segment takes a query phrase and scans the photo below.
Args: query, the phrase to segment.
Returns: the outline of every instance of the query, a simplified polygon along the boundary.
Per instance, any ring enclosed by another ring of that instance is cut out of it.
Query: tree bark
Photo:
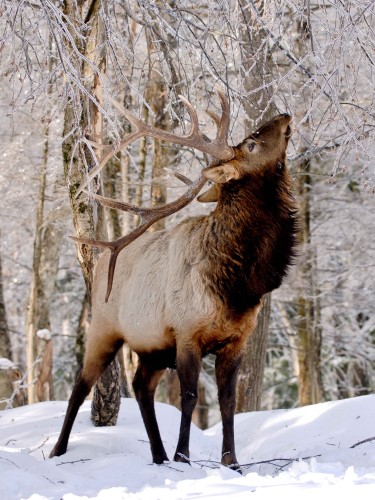
[[[315,285],[316,259],[311,240],[311,219],[310,194],[312,180],[310,174],[310,164],[307,162],[300,166],[299,173],[296,184],[300,203],[300,256],[298,268],[299,280],[297,303],[297,334],[298,386],[299,402],[301,406],[320,402],[323,395],[323,387],[321,375],[321,352],[322,332],[320,316],[319,295]]]
[[[10,338],[7,321],[3,285],[2,266],[1,253],[0,256],[0,357],[6,358],[10,360],[12,359],[12,355]]]
[[[76,199],[77,189],[83,181],[85,169],[92,165],[93,159],[83,140],[86,134],[98,144],[103,140],[103,122],[101,113],[96,103],[102,104],[101,77],[106,73],[105,32],[101,15],[101,10],[106,11],[106,0],[98,0],[77,3],[73,0],[65,0],[64,11],[73,25],[70,29],[73,43],[76,47],[71,47],[71,61],[80,77],[80,82],[85,86],[85,92],[77,89],[74,81],[69,82],[70,86],[74,93],[74,97],[67,107],[64,122],[64,135],[63,154],[65,175],[69,193],[75,229],[78,236],[93,239],[106,239],[106,230],[104,212],[98,204],[89,200],[82,194]],[[113,425],[116,421],[120,403],[119,391],[113,391],[113,380],[119,382],[118,363],[112,362],[107,369],[105,378],[99,384],[95,394],[101,401],[108,401],[111,407],[112,417],[95,412],[106,406],[94,400],[92,407],[92,420],[97,425]],[[77,254],[86,284],[88,300],[91,305],[91,292],[94,267],[98,256],[97,249],[87,245],[77,245]],[[77,36],[85,27],[85,37]],[[112,379],[111,386],[107,387],[105,381]],[[96,155],[100,160],[100,151],[94,149]],[[116,401],[111,400],[112,396],[116,396]]]
[[[240,0],[239,4],[242,17],[240,21],[242,25],[241,30],[242,47],[241,52],[243,79],[245,97],[242,102],[247,116],[245,126],[247,135],[259,125],[260,117],[264,122],[275,115],[275,109],[269,89],[272,71],[272,59],[267,42],[267,36],[262,27],[261,23],[250,9],[249,4],[246,0]],[[263,299],[263,306],[259,314],[256,328],[249,339],[244,359],[240,369],[237,390],[237,412],[246,412],[260,409],[262,385],[265,365],[271,306],[271,297],[269,293]],[[254,2],[259,13],[263,15],[265,8],[265,0],[259,0]]]
[[[268,343],[268,335],[270,318],[271,302],[271,295],[267,294],[263,299],[263,305],[258,317],[257,327],[249,339],[244,359],[241,366],[238,378],[237,393],[237,413],[259,410],[261,406],[261,397],[265,364],[266,351]]]
[[[1,261],[1,254],[0,256],[0,358],[5,358],[10,361],[12,358],[10,338],[7,324],[6,311],[3,290],[2,268]],[[4,409],[6,406],[6,402],[11,395],[13,390],[12,383],[9,370],[0,368],[0,409]]]
[[[26,337],[26,357],[27,385],[28,403],[31,404],[38,401],[38,397],[36,391],[36,383],[41,372],[41,364],[43,356],[43,341],[42,338],[38,346],[37,329],[38,301],[38,293],[42,288],[40,281],[40,275],[39,271],[42,252],[42,238],[46,184],[47,166],[49,150],[49,125],[44,130],[45,138],[44,148],[41,165],[39,189],[36,222],[36,227],[33,252],[32,275],[29,299],[28,303],[25,323]],[[48,361],[52,363],[52,356],[48,355]],[[52,338],[50,338],[44,344],[50,343]]]
[[[41,167],[39,195],[37,214],[32,271],[32,277],[25,324],[27,337],[28,402],[32,403],[40,401],[47,401],[53,399],[52,358],[52,339],[50,329],[50,307],[57,274],[64,231],[61,218],[66,215],[58,209],[53,208],[45,218],[44,207],[46,195],[46,180],[49,151],[49,124],[44,131],[46,137]],[[53,190],[53,199],[59,200],[64,182],[63,176],[61,175],[56,178]]]
[[[321,353],[322,333],[320,313],[319,294],[315,283],[316,267],[316,257],[311,238],[311,191],[313,182],[311,174],[311,161],[304,161],[297,168],[297,174],[296,185],[299,202],[300,228],[300,244],[299,251],[300,257],[298,267],[299,281],[297,303],[297,332],[298,392],[300,405],[306,405],[321,402],[323,395],[323,385],[321,371]],[[311,35],[307,20],[303,19],[297,23],[298,40],[296,45],[298,58],[303,59],[307,53]],[[301,91],[301,109],[296,111],[296,122],[300,121],[304,114],[303,104],[309,102],[303,87]],[[300,136],[309,137],[309,122],[308,120],[300,126],[306,130]],[[301,152],[308,148],[308,144],[301,144]]]

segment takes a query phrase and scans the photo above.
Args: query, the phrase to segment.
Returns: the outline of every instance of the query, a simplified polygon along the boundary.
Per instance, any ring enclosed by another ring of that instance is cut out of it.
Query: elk
[[[229,103],[223,92],[218,90],[222,111],[221,116],[208,112],[218,128],[216,138],[211,141],[200,131],[197,114],[190,102],[181,98],[190,116],[192,129],[188,135],[176,135],[146,125],[126,110],[122,112],[136,130],[125,136],[116,149],[108,152],[90,177],[95,176],[112,155],[143,135],[195,148],[212,156],[211,162],[194,182],[177,174],[188,186],[187,191],[175,201],[158,208],[141,208],[97,195],[93,196],[105,206],[135,212],[141,215],[142,223],[129,234],[114,242],[107,242],[77,238],[77,242],[107,248],[98,259],[93,278],[92,314],[83,367],[74,386],[60,436],[49,456],[60,456],[66,452],[70,433],[79,408],[92,387],[125,341],[138,355],[139,361],[133,382],[134,391],[149,439],[153,462],[159,465],[168,460],[159,431],[154,408],[154,395],[158,382],[167,368],[177,369],[181,390],[181,421],[174,461],[189,462],[189,439],[192,415],[197,401],[197,387],[202,357],[210,353],[216,354],[216,373],[223,434],[221,463],[239,471],[234,442],[234,422],[236,379],[247,341],[255,327],[263,296],[279,286],[293,260],[297,229],[296,206],[293,198],[291,179],[286,166],[286,151],[291,132],[291,116],[282,113],[266,123],[235,147],[228,144],[230,117]],[[155,221],[179,210],[193,200],[208,180],[214,184],[197,199],[202,202],[218,202],[211,214],[185,220],[172,229],[148,233],[144,232]]]

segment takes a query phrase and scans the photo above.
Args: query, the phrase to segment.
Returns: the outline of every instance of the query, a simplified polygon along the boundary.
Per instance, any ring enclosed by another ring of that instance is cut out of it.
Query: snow
[[[241,414],[236,416],[235,425],[237,456],[243,468],[243,476],[219,465],[221,444],[221,424],[217,425],[204,432],[193,426],[190,446],[192,465],[170,462],[160,466],[152,464],[148,441],[136,402],[131,399],[123,399],[117,427],[95,428],[90,421],[90,402],[86,400],[79,413],[72,432],[67,453],[63,457],[47,458],[60,430],[67,402],[40,403],[0,412],[0,500],[23,499],[39,500],[46,499],[150,500],[211,499],[273,499],[278,495],[282,499],[315,499],[338,498],[342,495],[355,495],[362,500],[375,498],[375,396],[371,395],[295,409]],[[157,408],[158,419],[167,454],[172,457],[177,441],[180,414],[174,407],[158,403]]]
[[[36,336],[41,339],[46,340],[46,341],[51,340],[52,336],[50,330],[45,328],[46,329],[40,329],[36,332]]]
[[[15,366],[13,362],[7,358],[1,357],[0,358],[0,370],[7,370],[12,368]]]

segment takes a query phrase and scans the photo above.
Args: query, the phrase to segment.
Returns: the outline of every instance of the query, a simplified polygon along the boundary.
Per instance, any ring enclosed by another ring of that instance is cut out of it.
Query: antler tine
[[[206,110],[205,112],[214,122],[216,126],[217,130],[217,134],[215,139],[212,143],[220,145],[221,144],[227,144],[229,130],[230,120],[230,108],[228,100],[224,94],[219,87],[216,87],[216,92],[218,93],[220,100],[222,111],[221,118],[214,112],[210,110]]]
[[[137,206],[129,203],[116,200],[96,194],[87,193],[93,198],[100,202],[104,206],[110,208],[115,209],[132,212],[142,217],[151,213],[154,209],[146,208]]]
[[[219,87],[216,87],[216,92],[218,93],[221,103],[222,113],[219,125],[217,125],[218,129],[216,140],[219,144],[225,142],[223,143],[227,143],[228,136],[230,123],[230,107],[229,102],[227,98],[223,92]]]
[[[202,175],[193,182],[190,181],[190,185],[183,195],[168,204],[159,207],[151,208],[144,208],[118,201],[98,195],[91,195],[102,204],[111,208],[134,212],[140,215],[142,220],[141,224],[128,234],[112,242],[75,237],[70,237],[78,243],[104,248],[108,248],[111,252],[110,263],[109,261],[107,290],[105,300],[107,303],[111,292],[116,262],[119,254],[122,250],[142,234],[154,223],[161,219],[178,211],[187,205],[195,198],[207,181]]]
[[[221,123],[221,119],[215,112],[208,110],[205,111],[205,112],[214,122],[217,128],[218,130],[219,128]]]
[[[181,100],[188,112],[191,119],[191,129],[187,137],[197,136],[201,135],[201,133],[199,129],[199,122],[197,113],[190,102],[183,96],[179,94],[179,99]]]
[[[189,186],[193,183],[193,181],[184,175],[178,172],[176,172],[171,169],[167,167],[164,167],[164,170],[172,175],[185,184]]]

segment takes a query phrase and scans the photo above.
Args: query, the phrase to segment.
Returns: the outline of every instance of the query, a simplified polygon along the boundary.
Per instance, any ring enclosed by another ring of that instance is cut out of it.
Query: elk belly
[[[131,271],[122,284],[118,312],[118,320],[121,331],[130,347],[137,352],[145,352],[155,350],[166,349],[174,345],[173,335],[164,333],[169,330],[165,320],[165,293],[168,279],[167,272],[167,260],[165,248],[161,249],[160,241],[156,240],[152,244],[143,249],[142,256],[133,262]]]
[[[120,329],[126,341],[133,350],[137,352],[147,352],[166,349],[174,346],[175,342],[174,337],[171,333],[171,329],[166,325],[164,316],[165,304],[164,297],[158,292],[158,288],[149,287],[146,294],[139,289],[132,290],[127,287],[124,291],[124,298],[119,311],[119,319]]]

